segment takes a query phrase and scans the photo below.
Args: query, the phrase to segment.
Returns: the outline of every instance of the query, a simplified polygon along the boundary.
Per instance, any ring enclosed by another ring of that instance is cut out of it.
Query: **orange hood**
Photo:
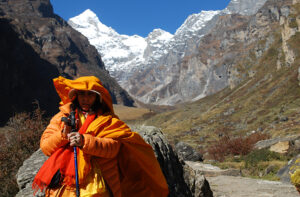
[[[53,79],[53,82],[55,87],[58,94],[61,99],[63,105],[68,103],[71,102],[71,98],[70,100],[69,95],[70,90],[74,89],[77,90],[82,90],[93,91],[98,93],[101,95],[102,99],[107,105],[112,113],[114,113],[111,96],[110,95],[107,89],[103,86],[101,82],[97,77],[93,76],[88,76],[80,77],[74,80],[67,79],[63,77],[59,76],[58,78]]]

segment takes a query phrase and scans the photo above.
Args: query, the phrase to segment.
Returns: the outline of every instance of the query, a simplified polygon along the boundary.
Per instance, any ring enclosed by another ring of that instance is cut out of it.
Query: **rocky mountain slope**
[[[212,72],[215,68],[206,62],[200,62],[196,60],[190,62],[191,65],[187,74],[179,66],[197,52],[198,54],[198,48],[206,47],[206,51],[209,46],[203,46],[199,43],[203,36],[210,32],[220,32],[220,29],[214,28],[220,16],[231,14],[241,14],[246,16],[255,14],[260,7],[267,1],[265,0],[256,1],[236,0],[232,0],[226,9],[218,11],[203,11],[198,14],[194,14],[188,17],[182,26],[172,35],[162,30],[154,30],[144,39],[138,36],[130,36],[120,35],[100,22],[96,15],[89,10],[80,15],[69,20],[69,24],[85,35],[104,57],[104,62],[112,74],[118,81],[132,96],[145,103],[163,104],[172,105],[178,103],[200,98],[225,87],[227,83],[221,85],[215,80],[211,80],[212,76]],[[211,82],[216,88],[208,86]],[[223,82],[229,80],[224,78]],[[212,50],[210,55],[214,55]],[[87,33],[92,31],[96,33]],[[93,35],[97,35],[98,39]]]
[[[51,114],[57,110],[58,98],[53,87],[51,79],[59,75],[72,78],[84,75],[94,75],[102,79],[104,86],[108,88],[112,95],[114,103],[122,103],[126,105],[132,105],[133,101],[130,96],[125,92],[109,74],[105,68],[100,56],[94,46],[91,46],[86,38],[72,28],[61,18],[53,13],[53,9],[49,0],[39,0],[35,1],[23,0],[4,0],[0,2],[0,34],[1,45],[0,62],[0,89],[2,93],[1,101],[4,105],[1,111],[0,120],[1,124],[5,122],[11,114],[25,110],[30,110],[34,99],[38,100],[42,109],[46,110]]]
[[[226,6],[225,11],[227,11],[230,13],[237,13],[243,15],[252,15],[256,13],[258,9],[259,9],[263,6],[266,1],[267,0],[231,0],[227,7]]]
[[[217,23],[216,27],[224,30],[219,32],[212,32],[204,37],[200,42],[211,48],[201,48],[198,55],[193,56],[182,63],[181,68],[187,71],[193,61],[208,63],[214,66],[215,70],[211,72],[212,80],[219,80],[219,85],[228,81],[228,86],[216,93],[192,103],[179,105],[176,110],[157,115],[150,119],[145,123],[160,126],[168,135],[169,139],[186,141],[200,151],[207,150],[206,146],[212,144],[221,136],[227,135],[238,136],[245,136],[256,132],[268,134],[270,138],[281,137],[298,133],[300,126],[300,92],[299,81],[300,49],[299,45],[300,37],[300,0],[268,0],[255,16],[228,15],[221,17],[222,22]],[[219,86],[211,86],[218,90]],[[223,56],[226,51],[227,55]]]

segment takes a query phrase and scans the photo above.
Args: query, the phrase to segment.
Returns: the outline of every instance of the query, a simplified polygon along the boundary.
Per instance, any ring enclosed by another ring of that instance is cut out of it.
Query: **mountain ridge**
[[[190,15],[185,21],[181,27],[179,27],[174,35],[169,35],[168,39],[164,42],[160,41],[156,48],[150,47],[140,47],[138,51],[144,51],[143,56],[141,52],[137,56],[135,53],[127,54],[120,52],[123,56],[119,58],[117,57],[111,57],[110,61],[105,61],[105,53],[110,53],[107,51],[103,51],[105,65],[122,87],[126,89],[130,95],[142,102],[164,105],[173,105],[177,103],[194,100],[207,95],[205,91],[208,78],[201,77],[196,89],[204,91],[196,91],[195,94],[187,94],[190,96],[184,96],[181,92],[183,88],[175,80],[178,76],[178,69],[172,69],[174,64],[179,64],[192,55],[197,52],[200,40],[212,29],[220,16],[239,12],[248,15],[254,14],[267,0],[254,1],[232,0],[226,9],[217,11],[202,11],[202,13]],[[160,75],[159,71],[162,67],[169,71]],[[68,21],[72,27],[74,21],[75,16]],[[140,38],[141,45],[145,46],[145,42]],[[208,65],[198,64],[205,69]],[[179,88],[170,90],[171,86],[175,86]],[[118,48],[118,43],[114,43],[113,47]],[[185,88],[189,87],[189,83],[185,83]],[[101,53],[101,47],[96,49]],[[252,7],[248,10],[245,10],[246,7]],[[83,35],[89,36],[82,31]],[[210,76],[209,72],[204,75]],[[195,75],[191,78],[197,78]],[[102,47],[106,43],[102,43]]]

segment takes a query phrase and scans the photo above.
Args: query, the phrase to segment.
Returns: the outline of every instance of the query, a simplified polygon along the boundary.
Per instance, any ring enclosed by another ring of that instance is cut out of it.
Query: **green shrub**
[[[265,161],[280,160],[282,159],[282,156],[278,153],[271,151],[267,149],[261,149],[259,150],[255,150],[248,154],[249,155],[244,156],[245,166],[245,168],[256,167],[258,166],[259,162]]]

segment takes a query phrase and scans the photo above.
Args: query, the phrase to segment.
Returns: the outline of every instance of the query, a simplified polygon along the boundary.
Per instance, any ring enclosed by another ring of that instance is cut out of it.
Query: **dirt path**
[[[272,181],[260,180],[242,177],[226,176],[218,176],[214,177],[206,177],[209,183],[215,197],[300,197],[294,186],[289,184],[285,184],[281,182],[276,181]]]
[[[213,190],[214,197],[298,197],[300,196],[293,185],[284,183],[277,181],[269,181],[249,178],[238,176],[236,171],[231,171],[221,170],[220,168],[206,164],[201,163],[197,162],[193,162],[187,161],[186,163],[194,169],[199,170],[205,175],[210,185],[212,192]],[[229,175],[235,175],[233,176],[227,176]]]

